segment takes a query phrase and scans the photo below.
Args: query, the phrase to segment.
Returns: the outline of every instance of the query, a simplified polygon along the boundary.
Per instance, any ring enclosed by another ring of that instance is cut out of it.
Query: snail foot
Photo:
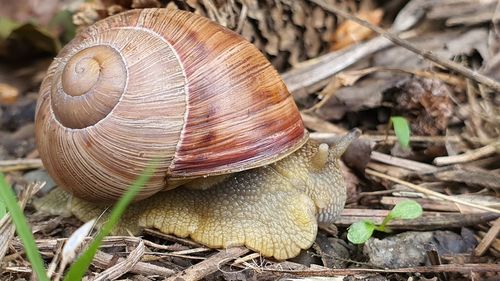
[[[72,215],[71,208],[71,198],[72,198],[71,194],[67,192],[60,188],[55,188],[44,196],[39,198],[35,198],[32,203],[36,210],[46,214],[63,216],[64,217],[68,217]]]
[[[196,190],[181,188],[159,193],[154,196],[136,204],[142,206],[143,212],[138,223],[143,227],[156,228],[165,233],[172,234],[182,237],[190,236],[193,240],[212,248],[225,248],[235,246],[245,246],[265,256],[269,256],[278,259],[287,259],[298,255],[301,249],[306,249],[311,246],[317,233],[316,208],[313,201],[304,193],[297,189],[277,174],[273,168],[265,167],[260,169],[259,173],[251,172],[244,172],[230,178],[224,182],[206,190]]]

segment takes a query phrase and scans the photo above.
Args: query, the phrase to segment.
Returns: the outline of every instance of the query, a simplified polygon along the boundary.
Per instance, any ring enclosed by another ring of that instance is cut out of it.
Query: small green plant
[[[399,116],[394,116],[390,118],[389,128],[392,125],[394,128],[395,133],[402,148],[407,149],[409,148],[410,138],[410,127],[408,122],[406,118]]]
[[[366,242],[372,235],[375,230],[390,233],[390,229],[386,226],[389,222],[395,219],[413,219],[417,218],[421,216],[423,212],[422,207],[416,201],[410,200],[406,200],[396,204],[389,214],[385,217],[381,225],[376,225],[373,221],[369,220],[364,220],[357,222],[353,224],[349,227],[347,236],[348,240],[354,244],[361,244]]]
[[[145,169],[134,183],[129,187],[127,191],[114,206],[110,214],[109,218],[82,255],[73,263],[65,277],[64,280],[81,280],[88,268],[103,239],[109,234],[133,199],[143,186],[148,182],[156,167],[156,163],[152,163]],[[6,181],[2,173],[0,173],[0,196],[4,201],[9,212],[16,227],[16,230],[22,242],[31,265],[36,276],[39,281],[49,281],[45,270],[44,263],[33,236],[31,232],[26,219],[21,209],[17,203],[16,197],[11,187]],[[0,202],[0,212],[2,207]]]

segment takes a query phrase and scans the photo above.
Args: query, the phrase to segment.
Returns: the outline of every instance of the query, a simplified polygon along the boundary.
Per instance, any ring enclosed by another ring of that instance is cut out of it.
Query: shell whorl
[[[52,108],[57,119],[66,127],[75,129],[79,129],[94,125],[109,114],[117,104],[126,89],[128,77],[126,64],[120,52],[110,45],[98,45],[89,47],[79,51],[70,57],[66,63],[61,65],[57,70],[54,76],[51,95]]]
[[[58,184],[81,198],[94,201],[109,201],[121,196],[128,186],[152,160],[161,162],[151,179],[136,199],[147,197],[164,188],[166,178],[185,178],[239,171],[271,163],[294,151],[306,141],[307,137],[296,106],[277,72],[256,48],[236,34],[202,17],[182,11],[162,9],[131,10],[99,22],[82,32],[62,50],[50,67],[41,87],[36,117],[36,134],[37,146],[45,167]]]

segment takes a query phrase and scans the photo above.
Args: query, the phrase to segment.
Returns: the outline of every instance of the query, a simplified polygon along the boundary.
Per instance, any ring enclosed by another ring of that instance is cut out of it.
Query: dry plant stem
[[[436,230],[446,228],[458,228],[466,226],[471,226],[486,223],[500,217],[499,213],[483,212],[479,213],[463,214],[456,212],[431,212],[425,211],[422,217],[411,220],[396,220],[392,221],[387,225],[391,229],[424,231],[425,230]],[[386,216],[389,214],[389,210],[359,209],[344,209],[340,217],[335,220],[334,224],[339,227],[348,227],[354,223],[360,221],[367,219],[371,220],[377,224],[381,224]]]
[[[242,263],[246,263],[246,262],[257,258],[261,258],[261,255],[258,253],[252,253],[237,259],[232,263],[232,266],[234,266],[238,265]]]
[[[183,250],[170,253],[173,255],[189,255],[191,254],[205,252],[210,251],[212,250],[204,247],[199,247],[201,248],[198,248]]]
[[[434,211],[453,212],[460,212],[460,210],[455,203],[443,201],[444,200],[436,200],[424,198],[411,198],[415,201],[421,205],[423,209],[427,211],[430,210]],[[383,196],[380,201],[381,204],[385,205],[394,206],[402,201],[409,200],[405,197],[397,197]]]
[[[489,249],[492,253],[493,255],[500,256],[500,240],[495,238],[495,240],[494,238],[489,246]],[[477,241],[484,239],[487,233],[483,231],[477,231],[477,233],[475,236],[476,240],[479,240]]]
[[[236,247],[223,250],[213,255],[204,261],[192,266],[181,272],[167,279],[167,281],[184,280],[199,280],[220,269],[221,266],[226,263],[247,253],[249,250],[245,248],[241,247]]]
[[[147,247],[154,248],[162,250],[173,251],[179,251],[179,248],[185,246],[173,245],[162,245],[146,240],[144,240],[144,242]],[[208,251],[208,248],[204,248],[207,249]]]
[[[388,32],[383,29],[340,9],[333,5],[321,0],[308,0],[322,7],[327,10],[357,23],[372,30],[388,39],[394,43],[407,49],[415,53],[444,67],[457,72],[466,77],[484,85],[497,92],[500,92],[500,83],[493,79],[445,58],[441,58],[430,51],[419,49],[409,42],[392,33]]]
[[[14,235],[15,231],[15,227],[12,223],[11,216],[7,213],[0,221],[0,260],[1,262],[6,253]],[[22,210],[23,210],[28,200],[44,186],[46,182],[40,183],[42,182],[36,182],[38,183],[28,184],[19,197],[19,204]]]
[[[18,159],[14,160],[4,160],[0,161],[0,172],[8,172],[21,170],[34,169],[42,168],[43,166],[41,159]]]
[[[411,183],[406,181],[401,180],[397,178],[386,175],[366,168],[365,173],[371,175],[385,179],[393,182],[398,183],[420,192],[430,196],[432,196],[449,201],[450,201],[485,211],[491,212],[495,213],[500,214],[500,210],[483,206],[478,205],[453,197],[445,195]]]
[[[319,109],[323,106],[334,96],[336,92],[343,84],[337,77],[332,78],[327,84],[321,91],[318,95],[321,99],[318,103],[315,104],[311,107],[303,110],[302,112],[309,113]]]
[[[426,249],[426,253],[427,257],[430,262],[430,264],[434,266],[442,264],[440,256],[437,251],[433,245],[426,245],[425,248],[429,248],[431,249]],[[438,275],[439,280],[449,280],[446,272],[439,272]]]
[[[427,171],[425,172],[433,171],[437,169],[435,166],[426,164],[411,160],[404,159],[381,153],[376,151],[371,151],[371,159],[384,163],[399,167],[405,168],[414,171]]]
[[[500,218],[493,222],[493,224],[486,234],[475,249],[473,253],[477,256],[481,256],[487,251],[490,246],[495,240],[497,236],[500,232]]]
[[[416,273],[453,272],[469,273],[472,272],[500,272],[500,264],[445,264],[447,265],[427,266],[420,266],[408,268],[388,269],[376,269],[362,268],[340,269],[316,270],[309,270],[301,271],[268,269],[264,268],[261,270],[279,273],[288,273],[300,276],[321,276],[325,277],[343,275],[352,275],[364,273]]]
[[[450,182],[459,182],[464,183],[468,185],[479,186],[495,190],[500,190],[500,175],[492,171],[487,170],[470,168],[457,166],[445,166],[442,170],[438,170],[433,173],[430,177],[435,179],[439,181]],[[425,172],[420,174],[423,180],[427,178],[425,174],[430,174]]]
[[[171,257],[175,257],[184,259],[189,260],[205,260],[206,258],[204,257],[196,256],[185,254],[167,253],[151,252],[147,253],[150,255],[153,255],[159,257],[164,257],[168,256]],[[209,251],[208,249],[207,251]]]
[[[489,137],[483,130],[483,122],[481,117],[481,113],[484,109],[481,108],[477,99],[477,90],[474,86],[471,80],[467,79],[467,88],[466,92],[468,100],[470,107],[470,117],[469,119],[471,123],[471,128],[475,133],[476,135],[483,143],[488,141]]]
[[[144,243],[141,238],[141,240],[137,246],[134,250],[130,252],[127,258],[123,259],[113,266],[107,269],[101,273],[93,280],[98,281],[110,280],[114,280],[118,278],[124,274],[132,270],[132,269],[140,260],[143,257],[145,249]]]
[[[163,277],[167,277],[176,273],[170,269],[145,262],[139,262],[129,270],[133,273],[149,276],[150,275],[158,275]],[[52,254],[56,251],[59,244],[63,244],[68,238],[58,238],[56,239],[42,239],[35,241],[38,248],[46,258],[56,257]],[[138,238],[133,237],[115,236],[111,236],[104,239],[101,249],[105,248],[121,246],[126,246],[130,243],[138,243]],[[103,269],[107,269],[112,261],[119,262],[124,259],[122,257],[117,260],[111,255],[100,251],[98,251],[94,259],[93,264],[97,267]],[[14,248],[19,253],[23,251],[22,243],[16,238],[13,243]],[[149,241],[145,240],[145,244],[152,248],[162,249],[161,245],[156,244]],[[92,238],[88,238],[89,241]]]
[[[163,267],[148,263],[144,262],[139,262],[133,266],[130,270],[130,272],[134,273],[148,276],[149,275],[158,275],[163,277],[167,277],[176,273],[173,270]],[[101,251],[98,251],[94,259],[93,263],[96,267],[103,268],[107,268],[114,259],[112,255],[105,253]],[[119,261],[123,260],[122,257]]]
[[[52,275],[55,273],[58,263],[61,267],[60,263],[61,261],[61,254],[64,244],[62,241],[58,241],[58,242],[54,256],[47,270],[47,275],[49,279],[52,279]],[[57,274],[53,279],[53,281],[58,281],[62,275],[62,270],[60,269],[57,273]]]
[[[433,162],[438,166],[447,165],[453,164],[464,163],[472,161],[492,155],[498,151],[500,147],[500,142],[496,142],[474,150],[472,150],[462,154],[442,157],[436,157]]]

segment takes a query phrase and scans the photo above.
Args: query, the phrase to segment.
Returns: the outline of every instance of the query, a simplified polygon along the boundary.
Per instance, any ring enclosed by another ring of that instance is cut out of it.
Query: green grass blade
[[[39,251],[36,245],[34,237],[29,227],[25,217],[19,205],[18,205],[16,197],[12,189],[6,181],[3,174],[0,172],[0,194],[7,208],[16,227],[16,231],[22,242],[28,258],[31,264],[33,271],[36,275],[39,281],[47,281],[49,280],[46,274],[43,261]]]
[[[88,248],[73,264],[70,268],[64,280],[70,281],[75,280],[81,280],[86,272],[103,239],[107,236],[118,222],[123,213],[136,195],[140,190],[148,181],[152,175],[156,165],[152,164],[146,168],[139,177],[129,188],[122,198],[116,203],[111,212],[109,219],[103,226],[91,243]]]
[[[5,216],[7,212],[7,208],[2,198],[4,197],[0,197],[0,219],[1,219]]]
[[[407,120],[403,117],[398,116],[394,116],[390,118],[390,119],[393,125],[395,133],[397,137],[402,148],[407,149],[409,148],[410,138],[410,127]]]

